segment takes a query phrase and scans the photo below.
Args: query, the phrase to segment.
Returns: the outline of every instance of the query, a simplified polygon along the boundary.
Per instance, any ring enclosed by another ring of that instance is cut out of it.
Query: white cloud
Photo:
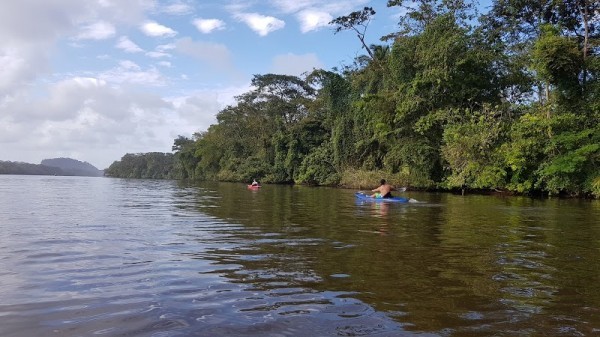
[[[11,89],[16,85],[22,85],[23,80],[28,77],[33,77],[33,74],[26,75],[28,67],[26,54],[25,56],[22,49],[20,50],[14,47],[6,46],[0,48],[0,64],[3,64],[0,68],[0,97],[11,93]]]
[[[285,27],[286,23],[275,16],[286,14],[299,19],[305,32],[319,28],[328,12],[332,16],[347,14],[366,0],[335,0],[325,3],[315,0],[219,1],[165,0],[0,0],[0,160],[29,160],[35,162],[48,157],[83,155],[76,158],[104,168],[127,152],[169,151],[175,137],[179,134],[206,130],[220,108],[233,102],[233,96],[248,91],[247,87],[229,92],[222,88],[187,94],[176,101],[162,97],[169,95],[179,95],[190,86],[196,88],[236,80],[249,81],[245,72],[262,72],[261,68],[247,68],[243,73],[235,67],[234,56],[224,43],[196,41],[190,38],[181,39],[175,43],[151,47],[146,36],[167,38],[184,34],[184,28],[177,32],[181,24],[190,23],[195,17],[217,18],[225,3],[234,3],[237,7],[227,6],[234,16],[263,37]],[[296,75],[322,65],[315,55],[287,55],[275,56],[269,69],[273,72]],[[213,32],[224,27],[225,23],[211,22],[198,28]],[[275,14],[252,14],[255,5],[275,9]],[[165,13],[173,15],[189,15],[171,26]],[[269,61],[270,55],[261,54],[246,56]],[[64,46],[76,44],[80,45],[76,51]],[[130,60],[118,61],[126,51]],[[138,28],[146,35],[131,31],[131,27]],[[115,39],[99,43],[88,40]],[[260,48],[259,52],[274,52],[268,48]],[[203,14],[192,14],[195,9],[201,9]],[[158,43],[172,42],[168,38]],[[117,62],[112,68],[105,65]],[[310,16],[310,12],[323,14]]]
[[[116,32],[115,27],[111,24],[107,22],[103,21],[100,21],[83,26],[80,31],[75,38],[77,40],[101,40],[110,38],[114,36]]]
[[[48,68],[47,56],[48,48],[47,44],[38,43],[34,44],[12,44],[0,45],[0,105],[2,102],[2,97],[9,96],[16,93],[23,87],[35,79],[41,73],[45,72]]]
[[[341,0],[324,2],[320,0],[270,0],[273,6],[274,6],[283,12],[288,14],[292,13],[296,13],[303,10],[318,10],[323,12],[332,13],[336,15],[345,15],[355,10],[359,7],[370,4],[371,0]]]
[[[254,13],[240,13],[235,15],[238,19],[247,24],[250,28],[261,36],[265,36],[269,34],[274,31],[284,28],[285,22],[281,20],[271,16],[265,16],[260,14]]]
[[[176,48],[175,44],[165,44],[163,45],[158,45],[156,48],[157,51],[166,52],[164,51],[172,50]]]
[[[8,95],[16,95],[26,86],[33,85],[37,79],[48,74],[51,69],[50,57],[59,39],[70,37],[90,39],[106,38],[113,35],[116,29],[112,24],[133,24],[143,19],[143,13],[152,7],[153,0],[120,1],[116,4],[114,0],[91,1],[71,0],[54,0],[50,1],[28,0],[0,1],[0,70],[0,106],[4,97]],[[86,24],[83,31],[79,28]]]
[[[220,103],[218,97],[220,96],[215,92],[205,92],[201,93],[196,93],[195,95],[188,97],[182,102],[174,104],[178,114],[181,119],[194,126],[195,129],[200,129],[205,130],[212,124],[216,122],[215,116],[223,107],[222,103]]]
[[[273,5],[281,10],[285,13],[294,13],[303,9],[309,8],[315,6],[319,5],[323,6],[322,1],[316,0],[272,0]]]
[[[51,41],[64,34],[68,34],[75,33],[74,29],[77,22],[84,22],[85,19],[92,19],[87,15],[88,8],[86,3],[76,0],[66,0],[59,4],[55,1],[19,0],[21,1],[2,1],[0,7],[0,39],[4,44],[10,41],[15,42],[28,41],[32,43],[43,41]],[[70,9],[67,11],[61,10],[62,7]]]
[[[318,11],[312,10],[303,10],[297,14],[297,17],[300,22],[301,26],[301,32],[305,33],[316,30],[322,27],[326,26],[334,19],[329,13],[325,12]]]
[[[246,83],[240,86],[223,87],[212,89],[196,91],[183,96],[173,98],[168,100],[173,104],[175,110],[176,116],[170,123],[178,126],[178,132],[171,135],[171,139],[175,139],[178,135],[185,134],[191,135],[195,132],[207,130],[210,125],[216,123],[216,114],[226,106],[235,104],[235,97],[251,90],[250,83]]]
[[[150,51],[152,52],[147,52],[146,55],[152,58],[156,58],[171,57],[171,54],[163,52],[157,51]]]
[[[176,50],[180,53],[208,63],[213,66],[226,70],[232,70],[233,66],[232,55],[229,49],[225,45],[211,42],[198,41],[194,41],[190,38],[184,38],[176,41]]]
[[[298,76],[305,72],[311,71],[315,68],[323,68],[323,65],[316,55],[314,54],[297,55],[289,53],[289,54],[274,56],[270,72],[272,73]]]
[[[141,68],[139,65],[132,61],[128,60],[124,60],[119,62],[119,67],[123,69],[130,70],[140,70]]]
[[[177,32],[170,28],[157,23],[153,21],[148,21],[143,23],[140,28],[144,34],[153,37],[171,37],[176,36]]]
[[[331,1],[325,2],[318,0],[270,0],[271,4],[284,13],[289,14],[295,14],[300,24],[302,33],[313,31],[328,25],[335,16],[346,15],[349,13],[369,4],[371,0],[357,0]]]
[[[115,47],[123,50],[128,53],[134,53],[143,52],[143,49],[141,48],[127,37],[128,36],[121,36],[118,41]]]
[[[88,6],[92,15],[102,17],[110,17],[115,23],[124,23],[128,25],[135,25],[144,20],[148,12],[156,12],[158,5],[158,0],[132,0],[128,1],[114,0],[98,0],[96,1],[83,1],[84,5]],[[64,8],[71,8],[66,6],[61,6]],[[71,2],[76,0],[67,0]],[[37,1],[35,0],[27,0],[30,1]]]
[[[25,94],[0,106],[0,158],[4,160],[21,160],[34,163],[46,158],[65,156],[87,161],[100,168],[105,168],[127,152],[169,151],[173,141],[170,134],[175,132],[166,121],[174,112],[173,104],[153,94],[114,88],[104,81],[96,78],[76,77],[51,84],[43,90],[45,94],[33,99]],[[30,136],[23,137],[24,133]]]
[[[225,24],[226,23],[221,20],[217,19],[196,19],[192,21],[193,25],[201,32],[205,34],[206,34],[210,33],[215,30],[221,30],[225,28]]]
[[[5,106],[7,115],[13,117],[13,122],[24,123],[31,122],[33,127],[43,124],[49,124],[76,119],[84,107],[99,105],[106,105],[106,114],[114,118],[121,118],[123,114],[116,114],[116,111],[120,109],[119,104],[119,100],[112,99],[114,95],[117,91],[108,87],[106,82],[97,78],[79,77],[74,77],[51,84],[42,90],[45,94],[36,99],[32,100],[26,102],[27,96],[20,96]],[[115,111],[107,108],[113,103],[115,103]],[[103,100],[107,98],[111,98],[112,102]],[[105,95],[111,91],[113,95]]]
[[[82,32],[78,29],[80,25],[87,24],[84,28],[94,37],[93,32],[108,34],[110,30],[109,26],[116,25],[123,23],[134,24],[143,20],[144,13],[154,6],[154,0],[116,1],[112,0],[92,1],[70,0],[20,0],[16,1],[0,1],[0,39],[2,43],[27,41],[31,43],[38,42],[52,42],[59,37],[68,36],[76,36]],[[96,25],[103,21],[105,25]],[[94,21],[96,24],[88,25]]]
[[[166,51],[169,51],[175,49],[175,45],[173,44],[166,44],[162,45],[158,45],[155,49],[155,51],[147,52],[146,55],[152,58],[164,58],[173,56],[171,54]]]
[[[167,5],[166,5],[162,8],[162,12],[173,15],[183,15],[192,13],[194,9],[192,5],[188,3],[181,1],[175,1],[171,3]]]
[[[30,113],[40,114],[44,114],[48,120],[59,121],[63,121],[76,118],[81,112],[84,106],[89,104],[94,100],[90,100],[90,94],[99,88],[106,86],[106,82],[95,78],[76,77],[74,78],[65,80],[57,83],[49,88],[49,97],[45,104],[45,111],[33,111]],[[86,100],[76,99],[73,95],[79,95],[87,98]]]
[[[251,3],[248,1],[232,1],[228,4],[224,5],[224,8],[228,11],[232,13],[239,13],[247,11],[251,6]]]
[[[144,70],[138,65],[131,61],[121,61],[116,68],[103,72],[98,75],[98,78],[112,84],[132,84],[150,86],[162,86],[166,85],[166,80],[162,74],[155,68],[151,67],[150,69]]]

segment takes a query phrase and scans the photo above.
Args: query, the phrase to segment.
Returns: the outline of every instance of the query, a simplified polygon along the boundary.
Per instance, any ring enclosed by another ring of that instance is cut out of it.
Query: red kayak
[[[247,188],[253,190],[257,190],[262,186],[258,185],[247,185]]]

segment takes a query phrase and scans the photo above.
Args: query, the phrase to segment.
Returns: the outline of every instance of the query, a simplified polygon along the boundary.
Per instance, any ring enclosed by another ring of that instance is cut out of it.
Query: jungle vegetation
[[[111,177],[143,179],[175,179],[174,160],[174,155],[171,153],[149,152],[151,153],[145,153],[127,154],[122,157],[120,161],[113,162],[108,168],[104,170],[104,175]]]
[[[461,0],[388,0],[387,7],[404,7],[406,15],[399,19],[397,30],[383,37],[380,45],[365,45],[369,21],[377,14],[369,7],[331,21],[339,34],[347,30],[356,34],[365,54],[341,69],[317,69],[301,76],[270,74],[254,75],[252,90],[237,97],[236,103],[221,110],[214,125],[190,137],[180,136],[174,140],[173,165],[168,174],[174,178],[231,181],[250,181],[255,177],[263,183],[291,183],[355,187],[371,185],[383,177],[395,184],[425,189],[462,189],[507,191],[526,194],[539,193],[600,197],[600,2],[592,0],[545,0],[539,1],[495,0],[487,14],[478,14],[473,2]]]

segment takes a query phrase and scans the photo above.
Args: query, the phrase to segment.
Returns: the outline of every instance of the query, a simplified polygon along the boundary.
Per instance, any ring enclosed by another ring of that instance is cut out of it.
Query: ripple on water
[[[384,207],[355,204],[353,195],[342,190],[311,189],[271,186],[247,196],[234,183],[204,187],[178,187],[174,182],[114,180],[51,179],[19,182],[18,189],[6,189],[6,180],[0,186],[0,277],[0,336],[7,337],[56,335],[63,336],[412,336],[555,335],[595,335],[598,321],[597,298],[597,227],[553,219],[561,214],[530,216],[534,210],[510,206],[502,208],[476,207],[480,198],[459,198],[422,195],[416,199],[436,199],[430,203]],[[594,214],[583,207],[578,219]]]

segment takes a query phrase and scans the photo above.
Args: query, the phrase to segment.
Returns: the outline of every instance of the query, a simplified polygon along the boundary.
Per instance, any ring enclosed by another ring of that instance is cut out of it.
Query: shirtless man
[[[371,197],[376,198],[391,198],[393,197],[391,193],[392,190],[395,190],[391,185],[387,184],[385,179],[380,180],[381,185],[377,188],[372,190],[372,192],[377,192],[373,194],[372,193]]]

